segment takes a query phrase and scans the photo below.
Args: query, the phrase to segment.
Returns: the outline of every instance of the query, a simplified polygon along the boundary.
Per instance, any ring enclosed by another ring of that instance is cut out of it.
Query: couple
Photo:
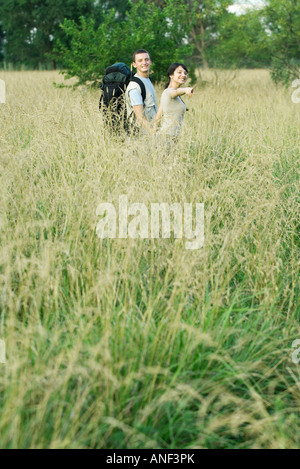
[[[188,75],[188,68],[183,64],[175,63],[170,66],[168,71],[169,81],[162,95],[160,108],[158,110],[156,93],[149,77],[152,62],[149,54],[146,50],[140,49],[135,52],[133,58],[133,66],[138,70],[135,76],[142,80],[146,89],[146,98],[143,100],[141,89],[138,83],[134,82],[130,82],[126,91],[126,99],[127,113],[129,120],[133,123],[135,116],[136,125],[141,128],[149,134],[155,134],[160,124],[160,128],[157,133],[159,135],[165,135],[175,140],[179,135],[187,107],[181,99],[180,96],[186,95],[192,97],[194,90],[193,88],[179,88],[187,81]]]

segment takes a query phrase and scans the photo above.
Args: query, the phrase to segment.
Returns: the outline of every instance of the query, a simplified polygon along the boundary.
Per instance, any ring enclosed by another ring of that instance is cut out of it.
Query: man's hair
[[[133,55],[133,63],[137,62],[136,61],[136,55],[140,54],[144,54],[145,53],[149,55],[150,58],[150,55],[148,51],[144,49],[140,49],[136,51],[135,51]]]

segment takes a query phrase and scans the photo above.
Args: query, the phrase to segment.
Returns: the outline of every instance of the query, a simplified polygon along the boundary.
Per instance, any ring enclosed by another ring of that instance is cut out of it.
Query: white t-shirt
[[[126,92],[127,98],[127,110],[129,116],[132,114],[134,106],[140,105],[144,105],[144,114],[146,118],[150,121],[154,120],[158,111],[156,92],[150,79],[148,78],[141,77],[136,74],[135,76],[139,78],[145,85],[146,89],[146,98],[144,103],[141,93],[140,87],[136,82],[131,82],[128,87]]]

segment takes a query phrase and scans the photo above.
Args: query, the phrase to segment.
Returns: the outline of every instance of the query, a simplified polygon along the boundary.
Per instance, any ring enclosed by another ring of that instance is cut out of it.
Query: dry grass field
[[[292,103],[290,90],[274,87],[267,71],[204,72],[205,85],[198,85],[196,96],[190,102],[180,142],[170,154],[165,154],[151,141],[140,139],[123,141],[106,134],[98,109],[99,91],[80,88],[76,90],[55,88],[51,83],[63,81],[62,75],[52,72],[1,72],[0,76],[6,83],[6,104],[0,104],[0,337],[6,343],[6,364],[0,364],[0,448],[7,448],[193,449],[202,448],[300,448],[300,364],[292,362],[293,342],[300,338],[299,314],[299,202],[300,106]],[[130,202],[205,203],[205,245],[201,250],[187,251],[183,240],[168,239],[144,240],[101,240],[96,236],[97,206],[102,202],[116,202],[121,194],[127,194]]]

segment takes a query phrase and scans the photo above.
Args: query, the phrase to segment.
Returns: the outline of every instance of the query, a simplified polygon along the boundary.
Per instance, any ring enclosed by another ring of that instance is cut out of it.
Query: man
[[[133,65],[137,70],[135,77],[139,78],[144,83],[146,91],[146,98],[143,100],[141,88],[139,84],[135,82],[130,82],[126,91],[126,98],[127,114],[129,121],[133,124],[134,120],[136,120],[137,126],[141,128],[148,133],[153,134],[154,130],[153,124],[158,111],[157,99],[155,90],[149,77],[150,69],[152,64],[149,53],[143,49],[138,49],[133,56]]]

